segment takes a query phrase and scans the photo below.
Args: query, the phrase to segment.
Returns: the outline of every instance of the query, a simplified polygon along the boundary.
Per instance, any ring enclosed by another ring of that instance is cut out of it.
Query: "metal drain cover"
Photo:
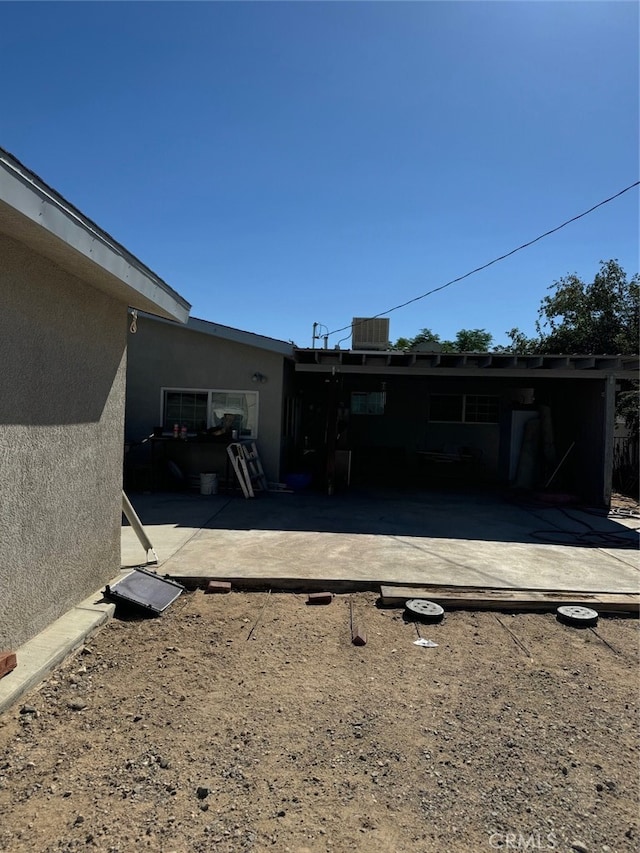
[[[444,610],[438,603],[423,599],[411,599],[406,602],[405,607],[410,613],[424,621],[430,621],[434,622],[442,619],[444,615]]]
[[[594,627],[598,622],[598,613],[594,610],[583,606],[575,605],[566,605],[557,608],[557,618],[561,621],[577,627]]]

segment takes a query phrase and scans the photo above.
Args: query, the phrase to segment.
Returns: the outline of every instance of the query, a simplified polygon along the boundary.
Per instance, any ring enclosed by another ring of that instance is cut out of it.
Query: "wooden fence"
[[[622,493],[637,498],[639,490],[639,446],[638,436],[614,437],[613,471],[613,488]]]

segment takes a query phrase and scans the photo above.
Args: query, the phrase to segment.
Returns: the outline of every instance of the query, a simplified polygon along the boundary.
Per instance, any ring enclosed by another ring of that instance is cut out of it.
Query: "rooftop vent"
[[[359,317],[354,317],[352,321],[352,349],[359,350],[387,350],[389,347],[389,318],[376,318],[372,319]]]

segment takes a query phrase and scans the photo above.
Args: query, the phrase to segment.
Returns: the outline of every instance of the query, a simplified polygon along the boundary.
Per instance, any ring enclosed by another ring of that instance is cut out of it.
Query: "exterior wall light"
[[[255,372],[252,376],[252,381],[255,383],[259,383],[263,384],[267,381],[267,377],[263,374],[259,372]]]

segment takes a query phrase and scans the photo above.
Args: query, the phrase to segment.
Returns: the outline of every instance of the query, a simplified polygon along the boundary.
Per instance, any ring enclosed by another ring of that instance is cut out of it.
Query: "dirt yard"
[[[356,619],[366,626],[368,645],[357,648],[350,643],[349,596],[336,596],[328,606],[307,606],[305,595],[244,593],[217,596],[188,592],[159,619],[115,619],[0,721],[0,849],[9,853],[69,850],[182,852],[305,851],[470,851],[513,850],[636,851],[639,845],[638,806],[638,621],[603,617],[595,632],[562,626],[552,614],[497,615],[487,612],[451,612],[439,626],[405,623],[402,610],[377,609],[375,594],[353,595]],[[425,649],[413,644],[419,633],[439,646]]]

